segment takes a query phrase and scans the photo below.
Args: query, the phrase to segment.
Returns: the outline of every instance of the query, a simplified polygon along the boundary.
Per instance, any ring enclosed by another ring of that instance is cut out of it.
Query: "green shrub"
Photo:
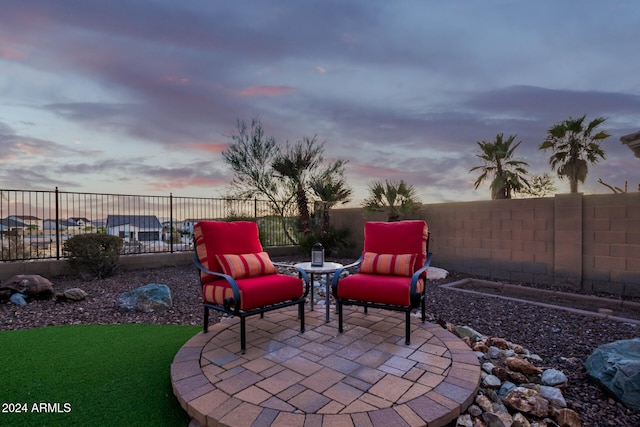
[[[73,269],[82,275],[90,275],[95,278],[103,278],[113,273],[118,263],[123,241],[120,237],[106,234],[83,234],[74,236],[64,243],[64,250],[69,256],[68,262]]]
[[[325,250],[325,257],[338,257],[343,256],[345,251],[353,247],[353,243],[349,239],[349,230],[345,228],[343,229],[339,229],[331,228],[329,233],[325,234],[317,230],[313,230],[311,235],[305,237],[301,237],[299,242],[300,250],[305,254],[310,254],[313,246],[317,241],[322,244]]]

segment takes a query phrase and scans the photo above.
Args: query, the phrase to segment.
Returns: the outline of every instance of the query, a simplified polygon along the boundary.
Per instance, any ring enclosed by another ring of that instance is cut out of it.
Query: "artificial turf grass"
[[[0,332],[0,406],[0,425],[15,426],[121,426],[186,426],[190,420],[173,395],[170,379],[170,365],[179,348],[201,328],[194,326],[126,324],[122,325],[83,325],[50,327]],[[23,411],[26,403],[26,412],[16,413],[18,403]]]

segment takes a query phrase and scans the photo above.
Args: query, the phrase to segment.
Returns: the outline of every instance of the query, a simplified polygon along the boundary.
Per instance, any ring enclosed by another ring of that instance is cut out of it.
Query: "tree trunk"
[[[305,237],[311,235],[311,227],[310,214],[308,206],[308,201],[304,189],[302,185],[298,184],[297,189],[297,201],[299,213],[300,223],[300,231]]]
[[[330,232],[330,210],[326,203],[323,203],[322,210],[322,232],[323,236],[328,236]]]
[[[570,182],[570,192],[573,193],[577,193],[578,191],[578,180],[571,177]]]

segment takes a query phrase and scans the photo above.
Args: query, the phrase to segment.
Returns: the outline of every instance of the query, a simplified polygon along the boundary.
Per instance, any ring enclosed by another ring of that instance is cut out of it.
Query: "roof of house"
[[[85,223],[89,223],[92,222],[88,219],[84,217],[72,217],[68,218],[69,221],[77,223],[81,221]]]
[[[640,131],[631,134],[620,137],[620,141],[631,149],[635,156],[640,158]]]
[[[24,223],[18,220],[14,219],[16,217],[6,217],[8,218],[1,219],[0,222],[3,226],[12,227],[25,227],[28,226]]]
[[[34,216],[22,215],[11,215],[7,218],[22,220],[23,222],[24,220],[31,221],[35,220],[39,221],[41,219]]]
[[[58,224],[62,226],[68,226],[66,227],[72,226],[76,226],[76,224],[70,220],[60,219],[59,221],[58,219]],[[42,222],[54,223],[57,221],[54,219],[46,219]]]
[[[152,229],[161,229],[162,226],[156,215],[109,215],[107,219],[107,227],[115,227],[123,225],[129,225],[134,226],[139,228]]]

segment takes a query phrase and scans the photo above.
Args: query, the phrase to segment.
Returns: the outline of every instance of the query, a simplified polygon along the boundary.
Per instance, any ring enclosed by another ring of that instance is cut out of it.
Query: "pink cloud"
[[[149,188],[154,191],[166,191],[174,189],[180,189],[194,187],[214,188],[226,185],[228,182],[219,178],[203,177],[188,177],[190,178],[178,179],[171,179],[164,182],[156,182],[150,185]]]
[[[191,149],[208,152],[213,153],[220,153],[228,148],[228,143],[218,142],[197,142],[193,143],[187,144],[187,147]]]
[[[398,169],[376,166],[364,164],[354,164],[349,168],[357,174],[362,175],[366,177],[372,177],[376,179],[381,178],[392,178],[402,173],[402,171]]]
[[[21,52],[16,50],[9,46],[1,46],[0,44],[0,58],[2,58],[8,60],[20,61],[24,59],[26,56],[25,54]]]
[[[242,96],[266,96],[270,97],[283,95],[292,92],[296,90],[289,86],[252,86],[247,88],[237,91],[237,95]]]
[[[160,82],[163,83],[171,84],[181,86],[190,83],[190,81],[188,78],[171,75],[167,75],[160,78]]]

